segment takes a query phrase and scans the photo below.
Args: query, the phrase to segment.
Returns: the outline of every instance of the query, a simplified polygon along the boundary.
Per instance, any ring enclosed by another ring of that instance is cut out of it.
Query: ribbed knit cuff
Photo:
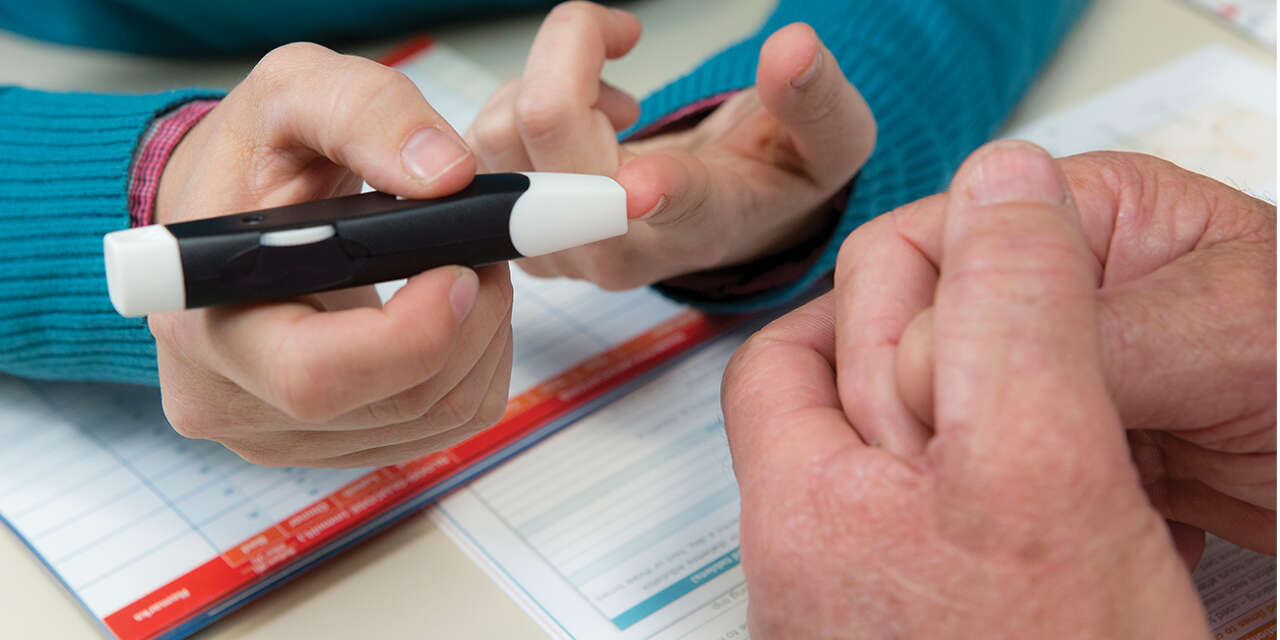
[[[154,117],[190,100],[217,97],[212,91],[188,90],[136,96],[41,92],[12,87],[0,89],[0,274],[0,371],[29,378],[94,380],[152,384],[157,383],[154,341],[143,320],[121,318],[112,308],[107,294],[102,253],[102,235],[129,226],[128,183],[135,147]]]

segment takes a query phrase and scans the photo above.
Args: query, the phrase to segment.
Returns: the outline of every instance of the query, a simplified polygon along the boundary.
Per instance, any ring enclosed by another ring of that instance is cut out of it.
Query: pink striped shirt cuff
[[[660,118],[649,125],[632,133],[626,140],[632,141],[644,138],[660,133],[665,129],[686,119],[691,119],[695,116],[705,116],[729,98],[736,94],[739,90],[731,90],[707,97],[696,101]]]
[[[130,176],[128,199],[131,227],[137,227],[151,224],[161,175],[172,152],[188,131],[217,104],[217,100],[200,100],[190,102],[157,119],[138,146]]]

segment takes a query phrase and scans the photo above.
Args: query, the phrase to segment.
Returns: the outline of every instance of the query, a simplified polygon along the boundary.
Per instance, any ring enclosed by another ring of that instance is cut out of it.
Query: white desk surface
[[[544,633],[422,514],[418,514],[238,611],[198,635],[202,638],[301,639],[340,637],[545,638]],[[1071,105],[1099,91],[1207,43],[1223,43],[1274,66],[1274,52],[1177,0],[1096,0],[1016,112],[1010,124],[1015,126]],[[0,32],[0,84],[96,91],[145,91],[192,85],[230,87],[248,71],[254,60],[191,62],[151,59],[51,46]],[[630,57],[607,66],[608,80],[639,95],[654,89],[718,48],[751,32],[774,4],[772,0],[639,0],[624,5],[642,18],[646,34]],[[12,533],[0,526],[0,636],[18,638],[93,638],[102,635],[99,627]],[[504,79],[517,76],[541,16],[531,15],[481,24],[459,25],[433,31],[438,39]],[[353,52],[376,57],[394,45],[394,41],[352,47]]]

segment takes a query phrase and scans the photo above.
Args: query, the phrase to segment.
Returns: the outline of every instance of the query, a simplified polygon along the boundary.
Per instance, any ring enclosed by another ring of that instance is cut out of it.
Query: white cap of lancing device
[[[626,192],[611,178],[593,175],[533,172],[479,175],[461,192],[435,200],[410,200],[375,192],[167,225],[155,225],[113,232],[104,236],[104,256],[111,303],[122,316],[133,317],[181,309],[282,299],[322,291],[406,278],[431,268],[452,264],[472,266],[547,254],[626,234]]]

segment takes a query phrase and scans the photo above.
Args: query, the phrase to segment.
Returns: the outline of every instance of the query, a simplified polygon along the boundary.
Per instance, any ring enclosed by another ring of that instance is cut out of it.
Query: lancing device
[[[167,225],[153,225],[105,234],[104,253],[110,299],[121,316],[136,317],[159,312],[287,298],[310,293],[406,278],[434,267],[453,264],[473,266],[542,255],[624,234],[628,230],[625,192],[616,182],[604,176],[532,172],[477,175],[468,187],[451,196],[428,200],[405,199],[374,192]]]

